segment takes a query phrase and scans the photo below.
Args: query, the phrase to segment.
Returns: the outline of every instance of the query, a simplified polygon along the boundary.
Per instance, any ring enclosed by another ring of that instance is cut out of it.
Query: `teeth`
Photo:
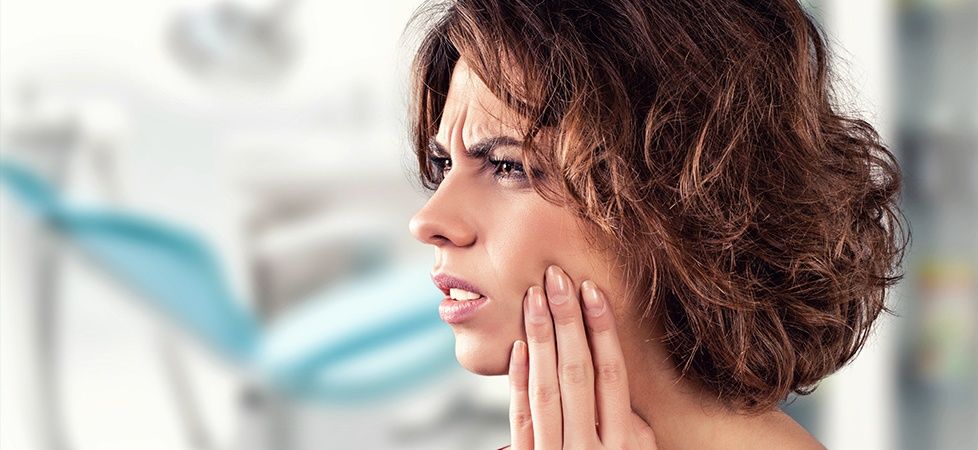
[[[460,289],[451,288],[449,293],[451,299],[461,301],[472,300],[480,298],[482,296],[479,294]]]

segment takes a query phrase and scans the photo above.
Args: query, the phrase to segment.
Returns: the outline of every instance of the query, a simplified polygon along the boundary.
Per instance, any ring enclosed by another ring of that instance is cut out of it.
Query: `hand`
[[[528,289],[524,303],[525,324],[528,344],[520,340],[514,344],[509,369],[511,388],[510,412],[512,445],[513,450],[586,449],[656,449],[655,438],[650,426],[631,410],[625,365],[610,305],[592,281],[585,281],[581,286],[584,311],[568,276],[555,265],[546,271],[546,293],[540,286]]]

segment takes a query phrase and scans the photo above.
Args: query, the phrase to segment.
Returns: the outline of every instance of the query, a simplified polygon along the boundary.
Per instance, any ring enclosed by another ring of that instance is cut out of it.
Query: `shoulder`
[[[804,428],[788,415],[780,410],[766,415],[761,423],[761,429],[754,433],[747,448],[756,449],[781,449],[788,448],[802,450],[825,450],[825,447]]]

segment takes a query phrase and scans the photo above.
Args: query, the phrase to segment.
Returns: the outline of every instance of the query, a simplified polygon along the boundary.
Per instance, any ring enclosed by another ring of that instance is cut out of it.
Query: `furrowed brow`
[[[449,155],[448,151],[432,137],[429,140],[428,144],[429,152],[433,155],[437,157],[448,157]]]
[[[485,158],[494,148],[501,147],[516,146],[518,147],[522,145],[522,141],[516,139],[508,136],[497,136],[481,140],[470,146],[466,150],[467,155],[473,158]]]
[[[466,155],[471,158],[485,158],[494,148],[514,146],[518,147],[522,146],[522,141],[508,136],[497,136],[483,139],[468,147],[465,151]],[[429,151],[434,155],[438,157],[448,157],[449,153],[445,148],[432,137],[429,141]]]

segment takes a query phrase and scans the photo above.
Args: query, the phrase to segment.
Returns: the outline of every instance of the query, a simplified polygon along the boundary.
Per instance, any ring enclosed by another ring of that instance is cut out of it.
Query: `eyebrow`
[[[485,158],[495,147],[522,146],[522,141],[508,136],[496,136],[483,139],[465,149],[465,153],[468,157],[475,158]],[[429,150],[434,154],[440,156],[447,156],[451,154],[432,137],[429,140]]]

